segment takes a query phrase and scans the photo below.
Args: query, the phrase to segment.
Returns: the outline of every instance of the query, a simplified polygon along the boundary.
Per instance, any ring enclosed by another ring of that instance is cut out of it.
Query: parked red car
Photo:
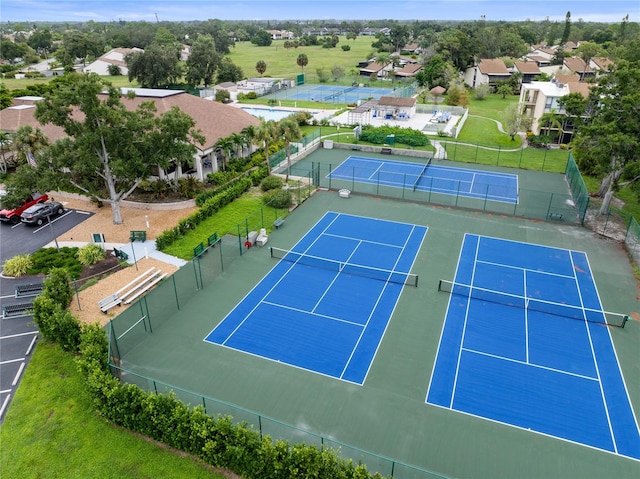
[[[7,223],[16,224],[20,223],[21,219],[21,214],[28,208],[36,204],[44,202],[48,200],[48,195],[46,194],[34,193],[28,197],[22,205],[16,208],[12,209],[2,209],[0,212],[0,221]]]

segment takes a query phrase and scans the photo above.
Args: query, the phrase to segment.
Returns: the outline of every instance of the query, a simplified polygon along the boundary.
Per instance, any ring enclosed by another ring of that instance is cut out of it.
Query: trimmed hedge
[[[409,128],[388,126],[372,128],[374,127],[365,128],[364,126],[359,140],[377,144],[386,144],[388,135],[394,135],[395,142],[411,146],[426,146],[430,144],[428,136],[420,131]]]
[[[230,416],[213,417],[206,414],[202,406],[191,407],[182,402],[173,394],[158,394],[146,392],[133,384],[122,384],[110,374],[107,363],[108,345],[104,331],[96,324],[83,327],[79,349],[80,353],[76,360],[98,413],[113,423],[149,437],[197,457],[213,466],[230,470],[247,479],[261,479],[266,477],[276,479],[297,479],[301,477],[312,477],[320,479],[382,479],[381,475],[368,473],[366,466],[341,458],[335,450],[303,444],[293,444],[266,436],[245,423],[235,424]]]
[[[221,208],[239,197],[251,187],[253,186],[253,180],[247,177],[243,177],[238,180],[228,187],[214,196],[208,199],[203,203],[198,211],[180,221],[177,226],[163,232],[156,238],[156,246],[158,250],[162,251],[188,231],[196,226],[205,219],[213,215]]]

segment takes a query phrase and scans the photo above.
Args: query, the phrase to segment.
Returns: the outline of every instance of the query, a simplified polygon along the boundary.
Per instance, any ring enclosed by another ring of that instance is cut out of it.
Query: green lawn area
[[[150,478],[200,478],[223,479],[223,475],[214,472],[208,467],[191,458],[179,455],[106,422],[95,414],[80,375],[71,355],[62,351],[58,346],[41,341],[35,351],[0,430],[0,475],[4,478],[70,478],[130,479]]]
[[[305,73],[306,83],[317,83],[316,69],[323,68],[330,74],[333,66],[337,64],[343,66],[345,70],[345,77],[341,78],[340,84],[350,85],[358,74],[357,65],[359,61],[365,60],[375,54],[371,44],[373,40],[369,37],[359,37],[355,40],[348,40],[342,35],[336,48],[323,48],[319,46],[308,46],[286,49],[284,47],[284,41],[273,41],[271,45],[267,47],[257,46],[247,41],[238,43],[232,48],[229,57],[235,64],[241,67],[245,76],[249,78],[260,76],[255,67],[258,60],[263,60],[267,64],[267,69],[263,76],[270,77],[294,79],[299,73]],[[297,56],[304,53],[308,58],[308,64],[303,70],[297,64]],[[346,44],[352,48],[348,51],[343,51],[341,46]]]
[[[479,144],[496,148],[512,149],[521,147],[522,141],[517,134],[513,141],[508,134],[500,132],[497,125],[493,120],[485,118],[479,118],[475,116],[469,116],[466,120],[462,130],[458,136],[457,141],[465,143]]]
[[[165,249],[163,252],[188,260],[193,258],[193,248],[202,241],[206,246],[208,237],[215,232],[220,237],[228,233],[246,235],[246,231],[258,231],[263,223],[270,232],[273,221],[278,217],[284,217],[288,214],[287,210],[272,208],[264,205],[257,190],[253,190],[219,210],[216,214],[203,221],[195,228]]]

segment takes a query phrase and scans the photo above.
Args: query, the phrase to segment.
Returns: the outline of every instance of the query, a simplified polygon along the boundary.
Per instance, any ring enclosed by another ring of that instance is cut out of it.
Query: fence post
[[[180,310],[179,298],[178,296],[176,283],[175,279],[175,275],[171,275],[171,277],[173,281],[174,291],[176,299],[177,309]]]

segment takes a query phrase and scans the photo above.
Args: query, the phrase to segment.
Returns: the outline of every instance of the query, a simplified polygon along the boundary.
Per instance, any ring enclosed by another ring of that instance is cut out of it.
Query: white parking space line
[[[26,363],[22,362],[20,366],[18,371],[12,383],[12,387],[14,387],[16,386],[25,367]]]
[[[9,393],[3,402],[2,406],[0,408],[0,417],[2,417],[10,400],[11,396]]]
[[[15,358],[17,359],[13,359],[4,361],[0,361],[0,365],[10,364],[11,363],[20,362],[25,360],[25,358]]]
[[[33,235],[34,234],[38,232],[52,224],[72,213],[73,213],[73,210],[67,210],[63,215],[59,216],[55,219],[37,228],[33,231]]]
[[[34,336],[27,350],[25,355],[27,356],[30,355],[31,352],[33,347],[34,346],[37,339],[37,336]]]
[[[31,331],[20,333],[4,336],[0,336],[0,340],[4,339],[8,339],[18,337],[29,335],[39,334],[37,330],[33,330],[35,331]]]

